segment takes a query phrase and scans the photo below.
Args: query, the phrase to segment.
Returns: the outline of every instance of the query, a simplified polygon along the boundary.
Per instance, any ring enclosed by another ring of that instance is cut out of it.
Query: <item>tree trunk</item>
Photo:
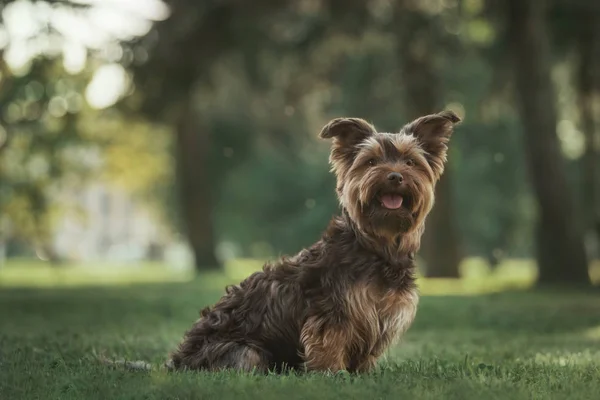
[[[436,40],[431,37],[432,23],[429,16],[423,16],[420,12],[407,10],[400,5],[397,11],[403,22],[398,23],[400,30],[398,34],[399,48],[399,57],[402,63],[403,82],[405,82],[405,99],[409,119],[440,111],[442,96],[433,58],[439,51],[436,47]],[[452,190],[452,177],[448,166],[436,188],[436,195],[434,207],[427,219],[420,253],[426,264],[425,275],[431,277],[458,278],[461,258],[459,234],[456,226]]]
[[[427,269],[424,274],[428,277],[449,278],[459,278],[459,267],[461,259],[458,232],[455,222],[451,181],[452,181],[450,171],[446,169],[436,188],[436,196],[435,205],[427,219],[425,232],[423,236],[422,248],[423,257],[427,264]]]
[[[206,165],[209,148],[209,134],[199,126],[193,108],[193,97],[189,93],[180,113],[176,129],[177,173],[178,177],[181,212],[187,233],[188,240],[193,252],[196,270],[218,269],[220,265],[215,255],[215,245],[214,228],[212,215],[213,211],[213,205],[209,172]]]
[[[594,113],[594,99],[598,86],[598,73],[600,54],[600,30],[597,26],[600,22],[599,16],[593,11],[591,12],[586,9],[581,16],[580,24],[581,28],[579,40],[579,67],[577,73],[577,84],[581,127],[585,136],[585,151],[582,162],[582,174],[584,205],[585,213],[584,217],[586,232],[596,240],[591,246],[600,252],[600,197],[598,191],[599,172],[598,168],[600,156],[596,137],[598,133]]]
[[[525,149],[530,176],[539,210],[539,218],[537,230],[537,258],[539,269],[538,284],[552,284],[556,285],[575,284],[590,284],[587,262],[581,229],[578,225],[564,168],[563,161],[556,132],[556,117],[555,100],[550,73],[549,46],[545,23],[545,2],[541,0],[508,0],[509,33],[511,33],[512,59],[516,81],[517,101],[524,128]]]

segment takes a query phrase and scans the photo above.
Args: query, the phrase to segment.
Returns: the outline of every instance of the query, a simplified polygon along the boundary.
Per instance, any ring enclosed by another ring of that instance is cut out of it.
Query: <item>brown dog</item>
[[[330,161],[337,178],[337,192],[342,209],[341,216],[335,217],[320,240],[293,257],[286,257],[247,278],[240,285],[228,287],[224,296],[211,308],[203,309],[200,318],[185,335],[183,342],[172,356],[172,366],[177,369],[199,369],[216,370],[229,368],[246,371],[281,370],[285,367],[324,371],[369,371],[391,343],[408,329],[415,316],[418,300],[414,274],[414,254],[419,248],[425,219],[434,204],[434,187],[443,172],[447,153],[447,145],[455,124],[461,120],[453,113],[447,111],[419,118],[407,125],[398,133],[379,133],[368,123],[358,118],[337,118],[327,124],[320,133],[321,138],[333,139]]]

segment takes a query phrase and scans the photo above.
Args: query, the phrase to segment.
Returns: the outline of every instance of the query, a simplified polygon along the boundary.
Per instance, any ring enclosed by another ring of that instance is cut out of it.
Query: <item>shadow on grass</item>
[[[497,332],[542,334],[577,331],[600,325],[600,296],[598,292],[576,291],[520,290],[522,291],[510,291],[472,296],[445,296],[423,297],[419,307],[417,318],[411,330],[419,331],[457,329],[492,330]]]

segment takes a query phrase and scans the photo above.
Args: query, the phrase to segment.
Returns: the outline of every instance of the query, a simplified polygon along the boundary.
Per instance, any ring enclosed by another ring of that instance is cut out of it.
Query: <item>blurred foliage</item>
[[[0,89],[3,141],[0,148],[0,223],[16,237],[33,238],[43,246],[51,234],[52,224],[61,208],[52,203],[51,196],[61,189],[61,184],[67,181],[74,185],[79,184],[83,178],[87,177],[93,165],[93,154],[96,147],[80,124],[85,105],[82,97],[83,81],[69,77],[59,64],[50,60],[41,60],[33,64],[28,74],[24,76],[13,75],[3,63]]]
[[[0,221],[3,228],[13,241],[34,244],[39,252],[47,257],[53,257],[50,241],[55,223],[63,214],[79,210],[64,195],[81,189],[90,181],[108,181],[126,188],[133,195],[140,197],[155,208],[166,224],[167,219],[162,210],[166,203],[166,183],[173,180],[170,155],[167,150],[171,139],[165,129],[129,116],[125,117],[116,110],[97,111],[90,108],[84,100],[84,93],[91,76],[90,70],[75,75],[66,73],[61,63],[51,59],[41,58],[34,61],[26,75],[15,75],[5,68],[0,85],[3,106],[2,125],[4,141],[0,150]]]
[[[222,256],[263,256],[293,252],[315,240],[337,209],[333,179],[327,164],[328,144],[315,138],[320,127],[331,117],[349,115],[370,119],[380,130],[397,131],[406,121],[405,85],[398,72],[402,57],[393,9],[395,1],[311,1],[275,3],[263,0],[253,9],[240,5],[178,1],[165,2],[199,23],[186,25],[159,22],[143,34],[112,38],[111,52],[88,49],[88,66],[76,74],[64,72],[57,55],[37,54],[29,68],[19,75],[3,64],[0,86],[1,121],[0,140],[0,219],[10,222],[12,236],[45,241],[51,233],[53,216],[61,208],[50,199],[63,184],[78,185],[93,179],[102,179],[123,187],[153,208],[168,232],[182,232],[182,213],[177,186],[174,147],[174,111],[181,108],[181,92],[193,95],[196,114],[208,135],[209,155],[203,166],[210,172],[210,186],[203,189],[213,194],[215,231]],[[453,140],[451,156],[457,220],[466,254],[488,257],[532,255],[535,206],[527,180],[522,145],[522,127],[511,100],[512,82],[503,59],[506,38],[498,21],[502,14],[497,2],[480,0],[405,1],[402,6],[419,9],[424,18],[434,19],[442,50],[434,58],[443,85],[440,102],[466,117]],[[116,107],[100,110],[89,107],[83,97],[96,68],[106,62],[120,63],[134,75],[125,100]],[[560,74],[560,68],[573,69],[572,61],[564,55],[574,39],[563,32],[572,32],[573,18],[555,11],[568,6],[561,4],[548,17],[559,40],[555,42],[556,77],[560,101],[569,103],[570,74]],[[560,137],[566,153],[571,159],[570,176],[574,185],[578,180],[577,155],[567,150],[579,139],[573,129]],[[174,25],[188,41],[164,54],[154,48],[160,36],[177,35]],[[577,124],[577,116],[566,106],[560,118]],[[212,32],[203,44],[191,40]],[[412,45],[419,50],[418,36]]]

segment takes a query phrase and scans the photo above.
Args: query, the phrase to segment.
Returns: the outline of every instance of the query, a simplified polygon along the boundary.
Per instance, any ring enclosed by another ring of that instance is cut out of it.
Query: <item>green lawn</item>
[[[229,268],[230,276],[214,274],[188,280],[185,273],[168,274],[158,266],[147,266],[100,281],[98,277],[107,275],[80,269],[42,272],[45,268],[37,265],[24,273],[25,266],[0,269],[0,399],[224,399],[233,398],[266,399],[311,399],[334,398],[367,399],[480,399],[598,399],[600,394],[600,296],[598,292],[532,292],[514,289],[497,291],[507,287],[526,286],[526,277],[515,279],[473,277],[457,282],[420,280],[424,293],[415,323],[400,345],[393,349],[375,372],[363,376],[313,374],[298,376],[255,376],[230,373],[167,373],[159,367],[195,318],[200,308],[218,298],[225,283],[239,278],[244,268]],[[153,371],[131,371],[109,368],[97,361],[100,356],[150,361],[153,365]],[[161,275],[172,276],[173,283],[155,283]],[[25,287],[27,276],[35,287]]]

